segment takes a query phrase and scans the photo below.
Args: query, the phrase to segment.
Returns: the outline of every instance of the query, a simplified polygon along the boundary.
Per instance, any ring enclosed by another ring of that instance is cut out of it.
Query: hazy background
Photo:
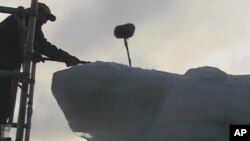
[[[59,47],[84,60],[94,61],[98,60],[115,62],[123,64],[128,64],[126,52],[122,41],[115,38],[113,34],[113,30],[116,25],[123,24],[130,22],[134,23],[136,27],[134,36],[129,40],[129,44],[132,61],[132,66],[148,69],[152,69],[183,74],[190,68],[204,66],[215,66],[228,73],[233,74],[250,74],[250,13],[250,0],[143,0],[107,0],[103,1],[97,0],[69,0],[65,1],[59,0],[43,0],[51,9],[52,13],[58,17],[56,22],[48,22],[43,28],[44,34],[48,40]],[[62,112],[59,108],[51,92],[51,81],[53,73],[60,70],[67,69],[64,63],[47,62],[38,64],[36,81],[33,120],[32,125],[31,140],[38,141],[46,140],[49,141],[59,141],[64,140],[79,141],[83,140],[72,133]],[[15,7],[22,5],[25,7],[30,7],[30,0],[0,0],[1,5]],[[8,14],[0,14],[0,19],[3,20]]]

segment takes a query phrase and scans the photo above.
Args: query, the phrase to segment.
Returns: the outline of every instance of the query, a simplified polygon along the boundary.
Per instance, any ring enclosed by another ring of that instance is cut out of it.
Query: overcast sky
[[[48,40],[59,47],[84,60],[94,61],[98,60],[115,62],[123,64],[128,64],[126,53],[122,40],[116,39],[113,35],[113,30],[116,25],[123,24],[130,22],[134,23],[136,27],[134,36],[128,41],[132,60],[132,66],[148,69],[152,69],[183,74],[190,68],[205,66],[215,66],[228,73],[233,74],[249,74],[250,70],[250,13],[250,0],[125,0],[107,0],[103,1],[97,0],[69,0],[65,1],[59,0],[44,0],[43,2],[50,6],[51,10],[57,17],[57,22],[48,22],[43,28],[44,34]],[[45,140],[50,141],[68,140],[75,141],[79,141],[83,140],[74,135],[69,128],[62,112],[58,106],[51,92],[51,81],[53,73],[67,68],[63,63],[46,62],[48,63],[38,65],[37,78],[35,92],[35,99],[32,129],[32,140],[37,141]],[[30,0],[0,0],[1,5],[15,7],[21,5],[29,8]],[[3,20],[7,15],[1,14],[0,19]]]

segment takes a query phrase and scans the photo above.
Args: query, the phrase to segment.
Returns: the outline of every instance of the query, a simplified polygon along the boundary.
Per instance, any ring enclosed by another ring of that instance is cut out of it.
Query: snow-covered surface
[[[73,132],[81,132],[83,136],[91,141],[189,141],[229,141],[229,124],[250,124],[250,75],[244,75],[239,76],[233,75],[229,75],[219,69],[211,67],[203,67],[189,70],[183,75],[176,74],[151,70],[146,70],[138,68],[130,68],[124,65],[114,63],[100,62],[89,64],[76,66],[66,70],[56,72],[53,77],[52,89],[54,96],[65,115]]]

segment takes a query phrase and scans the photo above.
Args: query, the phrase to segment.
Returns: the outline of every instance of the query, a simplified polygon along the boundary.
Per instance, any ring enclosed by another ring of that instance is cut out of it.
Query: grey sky
[[[97,61],[95,60],[112,61],[123,64],[128,64],[125,49],[122,40],[116,39],[113,35],[113,30],[116,25],[131,22],[135,24],[136,28],[134,36],[129,40],[129,44],[133,66],[170,72],[183,73],[190,68],[208,65],[218,67],[226,72],[234,74],[249,74],[250,70],[249,60],[250,60],[250,0],[142,0],[108,0],[104,1],[96,0],[69,0],[65,1],[53,0],[43,0],[43,2],[50,6],[51,10],[57,17],[57,21],[53,23],[49,22],[43,27],[44,33],[48,40],[59,47],[84,60]],[[32,138],[36,141],[43,140],[54,141],[63,139],[67,137],[75,141],[80,141],[70,131],[63,115],[52,96],[50,88],[53,72],[67,68],[61,63],[47,62],[46,64],[39,64],[38,67],[35,95],[35,110],[33,122]],[[27,8],[30,4],[30,0],[0,0],[1,5],[10,6],[24,5]],[[0,20],[4,19],[7,15],[0,15]],[[49,127],[45,126],[48,122]]]

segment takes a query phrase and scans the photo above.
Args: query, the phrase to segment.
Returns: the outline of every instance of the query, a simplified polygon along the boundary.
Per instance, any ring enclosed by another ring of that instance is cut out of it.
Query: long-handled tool
[[[135,29],[135,26],[131,23],[127,23],[129,24],[120,25],[115,27],[114,33],[115,37],[119,39],[119,38],[123,38],[124,39],[124,43],[127,51],[128,59],[130,67],[131,67],[131,60],[129,52],[128,44],[127,42],[128,38],[132,37],[134,33]]]
[[[54,60],[50,58],[44,57],[41,59],[44,61],[54,61],[61,62],[63,61]],[[81,60],[77,63],[82,64],[92,63],[93,62],[87,61],[81,61]]]

